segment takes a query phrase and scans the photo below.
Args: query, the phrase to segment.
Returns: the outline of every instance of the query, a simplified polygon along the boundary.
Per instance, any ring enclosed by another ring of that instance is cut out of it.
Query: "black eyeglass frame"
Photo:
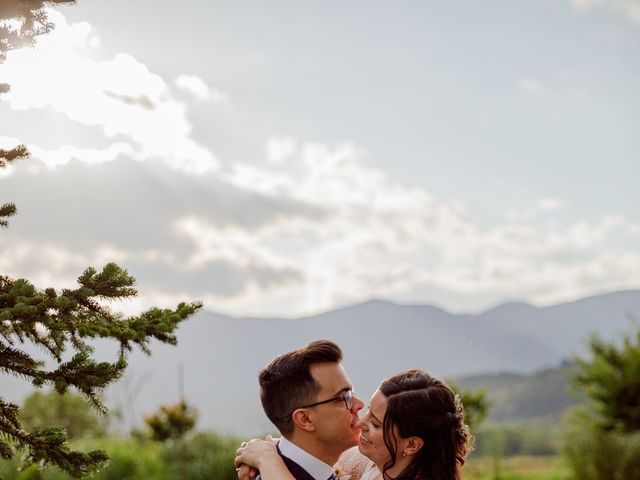
[[[350,389],[337,396],[333,397],[329,399],[298,407],[291,412],[287,417],[290,418],[293,413],[297,410],[303,408],[309,408],[320,405],[332,402],[339,400],[343,400],[345,404],[346,410],[351,410],[353,407],[353,399],[354,393],[352,389]]]

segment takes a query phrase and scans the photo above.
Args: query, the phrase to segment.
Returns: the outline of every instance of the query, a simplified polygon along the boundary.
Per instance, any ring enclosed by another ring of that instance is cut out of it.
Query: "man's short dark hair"
[[[266,415],[279,430],[282,435],[286,436],[293,431],[293,424],[291,414],[295,409],[315,401],[321,387],[314,379],[310,372],[310,365],[324,363],[339,363],[342,359],[342,351],[335,343],[325,340],[319,340],[310,343],[306,346],[297,350],[286,353],[276,358],[260,372],[259,377],[261,400]]]

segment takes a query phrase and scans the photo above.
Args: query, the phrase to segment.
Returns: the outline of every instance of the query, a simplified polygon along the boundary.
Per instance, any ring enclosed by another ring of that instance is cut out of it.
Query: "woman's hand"
[[[235,468],[237,472],[238,480],[252,480],[256,477],[259,472],[258,470],[243,464]]]
[[[268,461],[279,457],[275,444],[271,436],[267,436],[265,440],[253,439],[248,442],[243,442],[236,452],[235,462],[236,468],[240,468],[241,465],[247,465],[256,469],[260,469],[261,464]]]

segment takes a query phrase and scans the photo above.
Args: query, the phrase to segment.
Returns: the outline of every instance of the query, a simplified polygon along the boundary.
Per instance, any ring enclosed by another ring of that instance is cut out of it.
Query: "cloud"
[[[178,88],[190,94],[197,100],[201,102],[218,103],[227,105],[231,104],[231,99],[230,95],[217,89],[211,89],[202,78],[194,75],[182,75],[176,78],[175,84]]]
[[[0,263],[5,274],[33,279],[39,286],[69,287],[86,266],[117,261],[138,278],[139,298],[126,304],[125,310],[158,304],[166,307],[186,298],[201,298],[210,310],[241,315],[303,315],[375,297],[424,302],[434,300],[455,311],[480,308],[512,296],[542,303],[566,300],[603,290],[640,287],[639,224],[614,214],[594,221],[561,222],[555,218],[568,207],[561,198],[544,197],[520,210],[511,210],[503,223],[483,225],[459,202],[395,180],[391,174],[369,164],[365,150],[351,141],[334,144],[300,141],[283,134],[266,141],[264,162],[224,164],[192,137],[187,104],[176,99],[166,80],[126,52],[98,62],[82,55],[94,34],[88,23],[67,24],[59,13],[51,12],[58,28],[40,42],[39,49],[14,51],[0,70],[14,88],[5,98],[13,110],[49,109],[101,132],[100,141],[78,146],[63,138],[58,145],[45,147],[31,141],[32,159],[13,166],[0,178],[2,194],[18,205],[19,212],[0,244]],[[199,77],[181,75],[175,85],[201,101],[215,101],[213,90]],[[519,86],[532,91],[543,86],[538,80],[523,78]],[[16,139],[0,138],[0,144],[16,144]]]
[[[605,8],[622,13],[635,23],[640,25],[640,1],[636,0],[570,0],[571,4],[576,8],[580,10],[585,10],[593,8]]]
[[[126,310],[154,304],[169,305],[181,298],[201,298],[211,310],[240,315],[303,315],[375,297],[424,302],[435,298],[444,306],[457,311],[486,307],[493,302],[514,296],[541,303],[560,301],[604,290],[640,287],[640,254],[637,249],[640,225],[620,216],[606,216],[595,222],[541,223],[539,216],[555,214],[565,203],[559,198],[542,198],[529,209],[537,213],[534,219],[521,216],[491,227],[477,223],[459,202],[434,196],[426,190],[397,182],[388,174],[368,164],[365,151],[350,142],[333,145],[289,141],[275,164],[267,158],[262,164],[238,164],[201,176],[177,175],[169,167],[114,158],[94,165],[78,164],[30,173],[26,161],[14,167],[14,176],[1,179],[3,193],[17,203],[20,211],[0,244],[0,260],[6,273],[35,279],[43,285],[72,282],[86,266],[117,260],[139,279],[140,299],[125,306]],[[67,149],[61,158],[88,154]]]
[[[80,161],[87,164],[97,164],[116,160],[118,158],[131,158],[142,159],[142,156],[135,151],[132,146],[126,143],[115,143],[104,149],[80,148],[69,145],[65,145],[55,150],[49,150],[33,145],[29,148],[33,158],[41,161],[47,168],[51,169],[68,164],[74,160]]]
[[[270,163],[275,164],[279,164],[292,157],[296,153],[297,143],[290,137],[273,137],[268,140],[266,147],[266,160]]]
[[[84,50],[91,47],[92,27],[86,22],[68,24],[62,14],[51,9],[48,14],[55,27],[51,33],[40,38],[36,49],[20,49],[8,53],[6,62],[0,65],[0,76],[13,87],[3,98],[13,110],[26,110],[50,108],[81,124],[100,127],[106,137],[123,137],[137,151],[139,159],[145,161],[161,161],[173,168],[193,174],[200,174],[216,170],[220,165],[214,154],[190,137],[192,128],[186,116],[186,106],[174,98],[170,89],[162,77],[151,72],[148,67],[130,55],[121,53],[109,60],[95,61],[84,55]]]

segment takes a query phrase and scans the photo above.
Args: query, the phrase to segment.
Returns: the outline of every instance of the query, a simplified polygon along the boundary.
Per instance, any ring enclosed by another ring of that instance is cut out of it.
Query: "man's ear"
[[[419,437],[414,436],[404,439],[404,447],[402,451],[405,456],[409,455],[414,455],[422,449],[424,445],[424,440]]]
[[[292,414],[292,420],[294,424],[304,431],[311,432],[315,431],[316,427],[312,418],[308,414],[306,409],[301,408],[296,410]]]

